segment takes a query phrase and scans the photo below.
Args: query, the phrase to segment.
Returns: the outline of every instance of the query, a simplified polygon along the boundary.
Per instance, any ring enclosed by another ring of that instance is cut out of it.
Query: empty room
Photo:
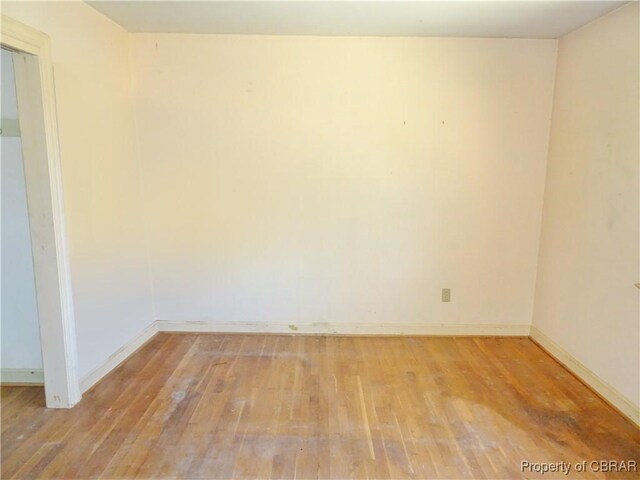
[[[1,1],[1,167],[0,478],[7,479],[639,479],[640,468],[640,3],[615,1]]]

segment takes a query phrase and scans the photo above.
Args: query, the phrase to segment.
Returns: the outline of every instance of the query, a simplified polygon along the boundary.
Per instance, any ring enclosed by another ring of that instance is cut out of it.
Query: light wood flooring
[[[542,476],[521,471],[521,462],[575,462],[607,459],[640,461],[640,432],[527,338],[354,337],[191,334],[161,334],[156,336],[85,395],[73,410],[45,409],[42,387],[2,387],[1,392],[1,478],[133,478],[308,479],[323,478],[392,479],[415,478],[567,478],[560,474]],[[570,471],[569,478],[605,478],[603,473]],[[640,478],[638,473],[613,474],[606,478]]]

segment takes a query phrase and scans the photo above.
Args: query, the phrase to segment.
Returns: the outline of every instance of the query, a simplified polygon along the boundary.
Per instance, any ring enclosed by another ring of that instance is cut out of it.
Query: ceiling
[[[520,38],[558,38],[625,3],[610,1],[346,1],[148,1],[87,1],[90,5],[131,32],[235,34],[370,36],[435,36]]]

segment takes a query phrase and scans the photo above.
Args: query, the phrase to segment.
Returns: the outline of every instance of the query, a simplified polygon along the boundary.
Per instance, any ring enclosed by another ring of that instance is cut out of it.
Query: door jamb
[[[32,55],[37,58],[43,119],[45,162],[40,159],[38,168],[42,171],[31,188],[50,193],[49,219],[36,219],[30,214],[30,222],[32,233],[32,251],[39,254],[34,256],[34,267],[44,370],[46,405],[51,408],[70,408],[81,400],[79,385],[74,313],[64,205],[53,70],[50,41],[47,35],[8,17],[1,15],[0,44],[11,50]],[[38,223],[37,228],[44,233],[42,244],[36,247],[33,240],[34,222],[48,222],[48,226]],[[27,177],[27,193],[29,198],[30,181]]]

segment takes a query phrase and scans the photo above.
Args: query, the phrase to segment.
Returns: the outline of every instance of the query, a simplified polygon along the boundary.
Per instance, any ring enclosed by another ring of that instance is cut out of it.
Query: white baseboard
[[[569,353],[534,326],[532,326],[530,337],[552,356],[577,376],[631,421],[640,426],[640,408],[620,392],[597,375]]]
[[[44,385],[44,373],[42,368],[36,369],[8,368],[2,368],[0,371],[0,383],[7,384],[25,384]]]
[[[102,364],[83,377],[80,381],[80,391],[84,393],[136,351],[139,348],[156,334],[158,330],[155,322],[114,353]]]
[[[245,322],[174,321],[173,321],[156,320],[158,332],[197,332],[220,333],[260,333],[283,334],[312,334],[335,335],[389,335],[470,336],[529,336],[530,325],[478,324],[403,324],[399,323],[387,324],[365,324],[303,323],[290,324],[280,323]]]

